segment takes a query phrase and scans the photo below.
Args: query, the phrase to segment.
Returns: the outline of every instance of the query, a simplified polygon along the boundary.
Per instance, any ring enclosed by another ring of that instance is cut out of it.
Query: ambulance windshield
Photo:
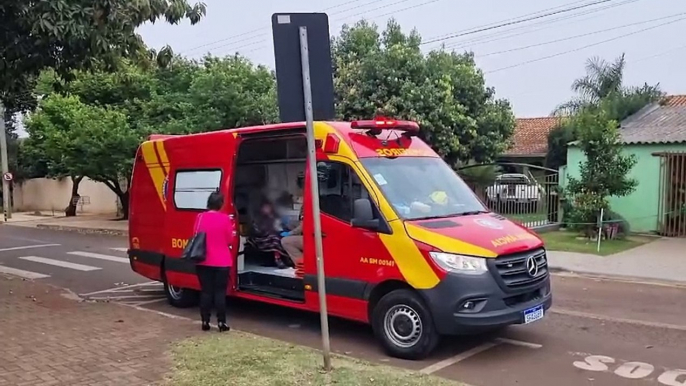
[[[445,162],[438,158],[410,157],[384,158],[362,158],[362,163],[400,217],[410,220],[447,217],[488,212],[472,191]]]

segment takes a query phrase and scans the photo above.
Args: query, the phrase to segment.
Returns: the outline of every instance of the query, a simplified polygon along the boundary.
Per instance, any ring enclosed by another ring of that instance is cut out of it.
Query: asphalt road
[[[380,351],[368,327],[335,319],[331,320],[332,348],[337,352],[365,359],[429,373],[475,385],[575,386],[580,385],[653,385],[686,386],[686,287],[659,285],[557,275],[553,278],[554,306],[542,321],[525,326],[515,326],[495,334],[465,338],[446,338],[432,358],[421,361],[404,361],[388,357]],[[20,274],[66,288],[90,298],[121,302],[147,310],[196,319],[197,309],[173,309],[164,300],[160,287],[132,273],[124,260],[126,240],[122,238],[82,235],[0,225],[0,272]],[[318,316],[255,303],[234,300],[230,302],[232,324],[235,328],[299,344],[319,346]]]

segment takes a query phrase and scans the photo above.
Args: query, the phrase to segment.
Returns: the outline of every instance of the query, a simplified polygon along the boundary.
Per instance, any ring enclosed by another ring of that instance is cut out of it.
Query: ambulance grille
[[[511,289],[519,289],[528,287],[541,282],[547,278],[549,274],[546,253],[543,248],[520,253],[501,256],[495,259],[493,266],[498,275],[498,277],[504,286]],[[533,262],[535,262],[535,266],[531,263],[527,264],[529,258],[533,258]]]

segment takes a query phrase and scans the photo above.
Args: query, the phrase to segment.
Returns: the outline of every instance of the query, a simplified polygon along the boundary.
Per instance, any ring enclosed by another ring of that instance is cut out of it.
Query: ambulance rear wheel
[[[175,307],[180,308],[188,308],[197,306],[199,298],[198,292],[193,290],[174,286],[168,283],[165,277],[164,284],[164,291],[167,298],[169,304]]]
[[[430,312],[420,297],[411,290],[402,289],[390,292],[381,298],[372,312],[372,324],[374,332],[388,354],[398,358],[415,360],[427,357],[436,347],[440,337],[436,329]]]

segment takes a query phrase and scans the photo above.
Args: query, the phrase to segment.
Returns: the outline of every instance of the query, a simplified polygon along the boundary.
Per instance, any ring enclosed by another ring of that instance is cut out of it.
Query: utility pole
[[[1,100],[0,103],[0,158],[2,174],[2,184],[3,202],[4,220],[6,223],[8,219],[11,219],[11,212],[10,183],[5,177],[9,171],[7,147],[7,135],[5,125],[5,111]]]
[[[318,176],[316,164],[316,151],[313,122],[313,111],[311,86],[309,49],[307,27],[301,26],[299,29],[302,73],[308,149],[308,165],[310,177],[310,185],[312,201],[317,278],[317,289],[319,297],[320,315],[324,368],[327,372],[331,371],[330,343],[328,317],[328,313],[326,299],[325,278],[320,211],[319,200]]]

